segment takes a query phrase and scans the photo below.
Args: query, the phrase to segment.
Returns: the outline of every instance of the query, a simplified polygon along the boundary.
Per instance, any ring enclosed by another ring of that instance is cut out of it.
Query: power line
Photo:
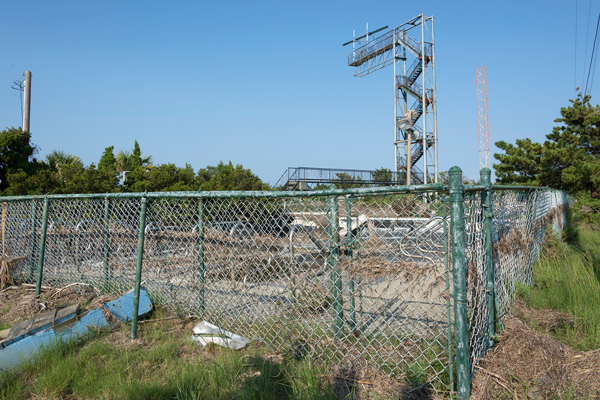
[[[586,34],[586,44],[585,48],[584,57],[583,72],[582,79],[585,78],[586,72],[585,74],[585,69],[587,62],[587,54],[589,35],[589,26],[591,11],[591,0],[590,0],[589,4],[588,15],[588,20]]]
[[[591,92],[593,88],[594,79],[596,67],[597,62],[598,58],[596,54],[593,65],[592,70],[591,80],[590,87],[589,91]]]
[[[574,73],[574,86],[572,87],[576,88],[577,86],[577,46],[578,26],[578,1],[576,0],[576,4],[575,23],[575,46],[574,44],[575,52],[575,57],[574,64],[575,62]]]
[[[594,41],[592,53],[590,61],[590,65],[588,70],[588,74],[586,82],[585,90],[584,94],[589,94],[588,89],[588,84],[590,76],[592,69],[594,58],[596,45],[598,34],[598,29],[600,25],[600,14],[599,12]]]
[[[21,121],[23,118],[23,100],[24,84],[24,80],[20,81],[14,81],[12,86],[11,84],[11,89],[17,90],[20,92],[20,96],[21,116]]]

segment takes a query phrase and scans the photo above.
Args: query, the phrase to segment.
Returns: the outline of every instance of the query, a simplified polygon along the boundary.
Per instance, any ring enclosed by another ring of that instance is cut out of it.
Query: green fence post
[[[37,200],[32,198],[31,212],[31,216],[32,220],[31,225],[32,232],[31,233],[31,240],[30,273],[30,280],[33,280],[35,273],[35,256],[36,250],[35,252],[36,244],[36,224]]]
[[[335,336],[339,338],[343,337],[343,312],[342,289],[341,273],[339,267],[339,242],[340,240],[338,227],[339,223],[339,209],[337,196],[329,196],[329,221],[328,225],[329,235],[329,254],[330,276],[330,286],[333,310],[333,331]]]
[[[107,292],[108,283],[109,279],[109,229],[110,207],[110,200],[107,196],[104,201],[104,210],[103,233],[103,247],[104,269],[104,291]]]
[[[450,284],[450,270],[449,266],[448,231],[448,197],[442,199],[444,225],[443,229],[445,262],[445,274],[446,278],[445,293],[451,293]],[[451,300],[448,296],[446,300],[447,312],[448,330],[447,334],[448,340],[449,371],[450,387],[451,392],[454,392],[454,372],[453,368],[454,366],[453,351],[452,347],[453,343],[452,338],[452,329]]]
[[[47,224],[48,222],[49,204],[50,202],[48,197],[46,195],[44,202],[43,216],[43,220],[41,230],[40,245],[38,263],[38,270],[36,288],[35,295],[36,297],[40,295],[42,282],[43,272],[44,259],[46,239]]]
[[[470,395],[471,376],[469,354],[468,320],[467,311],[466,279],[465,248],[464,199],[464,188],[462,182],[462,170],[456,166],[449,169],[449,192],[451,212],[452,259],[454,294],[454,312],[457,376],[457,393],[459,399],[468,399]]]
[[[204,202],[201,197],[198,202],[198,256],[199,288],[199,296],[198,301],[199,313],[202,318],[204,316],[205,308],[205,300],[204,296],[205,284],[204,244]]]
[[[487,284],[486,288],[487,294],[488,316],[488,323],[489,347],[494,346],[496,338],[495,326],[496,322],[496,308],[495,275],[493,259],[492,226],[493,221],[492,198],[491,171],[488,167],[480,170],[480,181],[482,185],[486,186],[486,190],[482,192],[482,201],[484,221],[485,246],[487,278]]]
[[[139,227],[138,250],[135,282],[134,297],[132,319],[130,339],[135,339],[137,335],[137,325],[139,306],[140,287],[144,248],[145,228],[146,213],[148,200],[146,197],[141,197],[141,209]]]
[[[347,255],[349,263],[348,272],[350,276],[349,281],[350,311],[350,326],[352,331],[354,331],[356,327],[355,290],[355,285],[353,272],[353,256],[354,236],[352,228],[352,219],[351,215],[352,201],[352,196],[347,196],[345,201],[346,205],[346,216],[347,232],[346,237]],[[358,214],[356,215],[356,229],[358,233]]]

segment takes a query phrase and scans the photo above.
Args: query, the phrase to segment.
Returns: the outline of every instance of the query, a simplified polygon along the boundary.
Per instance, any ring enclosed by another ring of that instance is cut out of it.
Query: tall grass
[[[575,321],[573,327],[568,327],[557,333],[565,343],[582,351],[595,349],[600,347],[600,231],[582,227],[570,232],[568,243],[552,239],[549,245],[545,246],[537,262],[534,266],[535,285],[530,288],[521,288],[520,293],[533,308],[544,309],[555,309],[572,315]]]
[[[82,343],[59,343],[48,347],[34,360],[22,366],[21,371],[7,374],[0,373],[0,399],[60,398],[97,399],[286,399],[334,399],[332,387],[323,377],[327,371],[306,361],[279,359],[274,360],[265,355],[259,346],[243,351],[235,351],[216,347],[210,350],[201,350],[190,341],[191,326],[180,327],[173,331],[170,321],[142,325],[140,332],[141,343],[131,342],[128,338],[128,325],[122,325],[118,332],[98,334],[90,340]],[[157,310],[153,316],[159,318],[167,316],[166,311]]]

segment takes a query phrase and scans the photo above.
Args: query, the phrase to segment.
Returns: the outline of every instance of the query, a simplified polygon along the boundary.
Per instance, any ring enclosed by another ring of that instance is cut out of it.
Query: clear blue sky
[[[79,155],[86,164],[97,163],[105,147],[131,150],[137,138],[145,155],[151,154],[155,164],[170,162],[199,168],[230,160],[253,170],[264,180],[274,183],[288,166],[372,169],[382,167],[393,169],[393,73],[390,67],[363,78],[353,78],[353,69],[347,66],[347,49],[341,44],[351,39],[353,29],[362,35],[367,21],[372,29],[387,25],[394,27],[419,14],[435,16],[437,66],[439,158],[440,171],[458,164],[470,178],[478,177],[478,160],[475,67],[487,65],[489,118],[491,142],[528,137],[543,142],[560,110],[575,94],[575,85],[584,86],[584,61],[589,62],[600,3],[587,1],[423,2],[310,1],[210,2],[174,1],[77,1],[4,1],[0,6],[0,128],[22,125],[19,93],[9,87],[26,70],[32,70],[31,132],[41,158],[54,149]],[[578,9],[577,62],[575,56],[576,4]]]

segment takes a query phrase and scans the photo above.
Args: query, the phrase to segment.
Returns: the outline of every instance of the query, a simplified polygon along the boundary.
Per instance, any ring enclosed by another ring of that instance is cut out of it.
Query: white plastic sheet
[[[212,343],[233,349],[238,350],[246,346],[251,341],[248,339],[220,328],[206,321],[202,321],[193,328],[192,341],[202,347]]]

